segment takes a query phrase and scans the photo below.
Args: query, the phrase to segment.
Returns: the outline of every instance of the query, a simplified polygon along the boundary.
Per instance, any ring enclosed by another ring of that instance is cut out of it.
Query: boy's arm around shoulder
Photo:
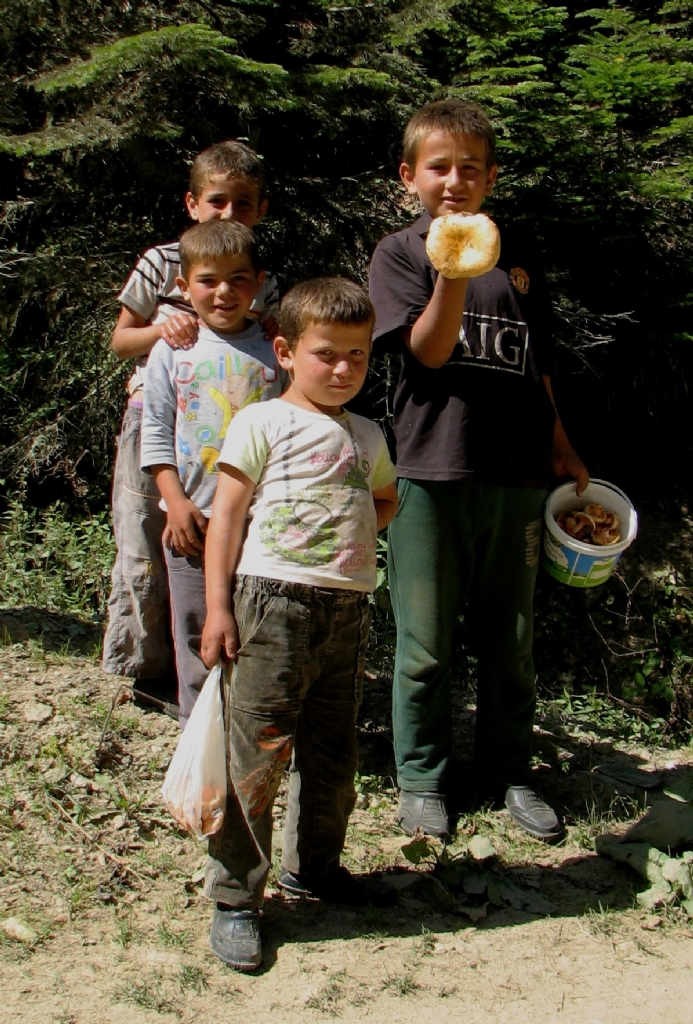
[[[369,273],[369,293],[376,309],[375,338],[397,331],[417,360],[429,368],[439,368],[449,359],[458,340],[466,296],[466,279],[448,279],[438,275],[431,293],[430,277],[426,274],[425,267],[403,240],[399,232],[382,239],[374,252]]]
[[[153,325],[142,316],[123,304],[112,337],[111,346],[114,353],[122,360],[148,355],[156,343],[161,337],[161,325]]]
[[[149,355],[157,341],[163,340],[172,348],[190,349],[197,339],[198,329],[197,317],[182,312],[171,316],[157,324],[152,324],[139,314],[123,305],[112,336],[111,345],[113,351],[122,360]]]
[[[222,657],[234,661],[238,650],[238,632],[232,604],[232,582],[243,544],[247,514],[256,484],[246,474],[232,466],[220,464],[218,482],[207,534],[206,585],[207,615],[201,641],[201,657],[209,669]]]
[[[122,308],[112,336],[111,346],[114,352],[121,359],[137,358],[148,355],[158,340],[164,339],[171,348],[190,348],[195,343],[198,327],[196,316],[181,311],[153,324],[161,298],[171,293],[176,274],[180,267],[177,255],[177,247],[164,246],[147,249],[139,259],[118,297]],[[171,251],[172,247],[176,249],[175,259]]]

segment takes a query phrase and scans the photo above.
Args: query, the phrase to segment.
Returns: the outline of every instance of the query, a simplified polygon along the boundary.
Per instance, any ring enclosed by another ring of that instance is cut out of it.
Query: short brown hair
[[[467,135],[483,139],[486,146],[487,167],[496,164],[496,138],[494,129],[484,111],[477,105],[453,98],[431,102],[420,108],[409,121],[404,131],[402,161],[411,167],[415,166],[422,139],[437,130],[452,135]]]
[[[279,317],[279,332],[286,339],[289,349],[293,349],[310,324],[316,323],[321,324],[372,325],[375,321],[375,311],[364,289],[350,280],[340,277],[321,277],[302,282],[290,289],[282,300]]]
[[[262,160],[250,147],[236,140],[227,140],[213,145],[199,153],[195,158],[191,167],[189,186],[190,193],[197,199],[213,175],[222,175],[228,178],[248,178],[258,184],[260,199],[265,198],[265,176]]]
[[[180,240],[181,274],[187,280],[190,269],[197,264],[217,260],[225,256],[247,254],[255,271],[259,271],[260,266],[256,240],[251,230],[243,225],[232,221],[214,219],[196,225],[185,231]]]

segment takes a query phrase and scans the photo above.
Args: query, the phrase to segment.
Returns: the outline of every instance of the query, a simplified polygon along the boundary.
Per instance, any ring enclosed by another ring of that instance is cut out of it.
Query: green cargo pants
[[[451,657],[454,627],[460,614],[465,612],[478,661],[476,735],[476,759],[479,779],[489,793],[528,781],[535,702],[535,676],[532,655],[533,597],[540,547],[544,491],[451,481],[398,480],[399,511],[389,530],[389,580],[397,631],[393,700],[393,728],[399,787],[412,792],[444,792],[444,780],[451,749]]]

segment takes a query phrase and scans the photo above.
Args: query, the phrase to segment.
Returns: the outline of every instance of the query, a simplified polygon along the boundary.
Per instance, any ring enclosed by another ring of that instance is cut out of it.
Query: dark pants
[[[541,537],[543,490],[499,487],[461,482],[398,481],[400,509],[389,531],[389,580],[397,629],[393,701],[393,724],[398,781],[402,789],[414,792],[441,792],[451,749],[451,657],[454,626],[465,608],[471,623],[470,633],[478,659],[476,738],[476,765],[490,792],[528,779],[535,704],[535,676],[532,655],[533,599]]]
[[[234,596],[240,643],[238,659],[225,687],[225,714],[227,735],[228,799],[222,831],[210,838],[205,893],[214,900],[239,907],[259,907],[271,861],[272,806],[284,769],[290,764],[288,808],[283,840],[282,866],[291,872],[314,877],[327,875],[338,867],[349,817],[355,802],[354,776],[357,768],[356,720],[361,699],[369,623],[368,595],[353,591],[320,588],[253,577],[239,577]]]
[[[180,727],[184,729],[208,673],[200,655],[202,632],[206,617],[205,579],[202,555],[190,557],[169,549],[164,550],[171,600],[171,622],[179,687]]]

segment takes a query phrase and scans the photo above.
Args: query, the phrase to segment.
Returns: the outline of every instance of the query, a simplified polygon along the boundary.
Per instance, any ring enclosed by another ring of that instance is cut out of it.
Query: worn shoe
[[[405,833],[411,835],[418,829],[422,830],[424,834],[446,839],[450,834],[450,828],[448,812],[445,799],[441,794],[427,793],[417,793],[401,790],[397,819],[398,823]]]
[[[239,910],[218,903],[214,912],[210,936],[210,945],[213,952],[223,961],[238,970],[248,972],[257,969],[261,962],[262,955],[259,925],[259,911],[250,909]]]
[[[377,907],[392,906],[397,902],[397,893],[393,886],[380,881],[355,877],[345,867],[340,867],[335,871],[324,877],[310,877],[294,874],[285,869],[281,870],[278,879],[279,888],[298,896],[318,898],[326,902],[339,903],[354,906],[363,906],[372,905]]]
[[[505,796],[505,805],[509,812],[511,817],[518,825],[537,838],[548,840],[556,839],[561,835],[563,830],[555,811],[530,788],[526,786],[512,786],[507,789]]]

